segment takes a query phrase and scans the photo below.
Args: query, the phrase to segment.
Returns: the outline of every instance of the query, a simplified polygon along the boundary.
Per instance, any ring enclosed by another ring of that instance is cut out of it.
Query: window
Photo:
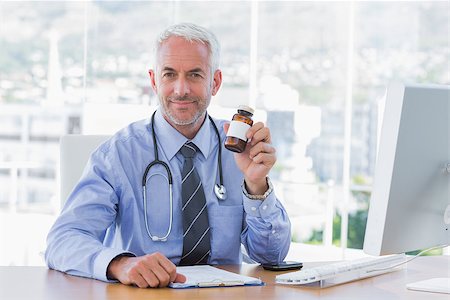
[[[212,100],[211,111],[216,117],[231,118],[238,104],[251,104],[260,112],[254,117],[266,122],[272,130],[273,142],[277,146],[278,160],[271,174],[277,193],[287,208],[293,222],[293,241],[361,248],[376,154],[378,129],[386,85],[392,80],[449,84],[449,4],[445,1],[409,2],[282,2],[269,1],[253,2],[221,1],[201,2],[181,1],[95,1],[91,2],[0,2],[0,213],[14,223],[11,213],[30,214],[43,225],[33,239],[25,234],[20,242],[1,241],[17,250],[10,251],[0,245],[0,264],[42,264],[42,258],[37,255],[25,259],[26,253],[43,251],[46,232],[58,212],[58,142],[61,135],[69,133],[112,133],[129,122],[147,117],[158,101],[151,90],[147,72],[152,66],[153,41],[158,32],[170,24],[178,22],[193,22],[212,29],[222,44],[221,65],[224,80],[220,93]]]

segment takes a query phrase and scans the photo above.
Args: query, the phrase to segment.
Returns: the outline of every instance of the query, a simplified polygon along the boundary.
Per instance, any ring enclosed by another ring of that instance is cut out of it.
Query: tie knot
[[[193,158],[197,150],[197,148],[194,143],[190,142],[187,142],[182,146],[180,150],[182,155],[186,158]]]

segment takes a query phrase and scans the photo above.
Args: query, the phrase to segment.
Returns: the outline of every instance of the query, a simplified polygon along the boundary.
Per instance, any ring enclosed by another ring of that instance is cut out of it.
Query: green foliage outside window
[[[365,231],[367,220],[368,210],[359,210],[354,213],[349,214],[348,227],[348,239],[347,244],[348,248],[359,249],[363,249]],[[336,214],[333,220],[333,245],[340,246],[341,226],[341,214]],[[323,230],[314,230],[311,235],[307,242],[309,244],[321,244],[323,239]],[[422,254],[423,256],[442,255],[442,249],[436,249]],[[421,250],[407,252],[406,254],[410,255],[414,255],[418,254]]]

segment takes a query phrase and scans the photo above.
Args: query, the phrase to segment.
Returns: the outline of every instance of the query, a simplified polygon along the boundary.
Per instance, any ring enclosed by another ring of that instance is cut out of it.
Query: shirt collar
[[[179,152],[177,151],[189,140],[169,124],[164,118],[160,109],[157,109],[155,116],[155,131],[157,136],[156,138],[159,145],[158,151],[163,152],[169,161]],[[213,129],[209,118],[207,117],[195,137],[191,140],[199,149],[203,156],[207,159],[211,149],[211,134]]]

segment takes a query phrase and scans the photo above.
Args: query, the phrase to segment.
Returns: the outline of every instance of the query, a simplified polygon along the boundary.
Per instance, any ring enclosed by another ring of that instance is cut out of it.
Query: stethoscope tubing
[[[152,114],[151,121],[151,128],[152,136],[154,147],[154,153],[155,159],[147,165],[142,178],[142,188],[144,213],[144,217],[145,225],[147,233],[152,240],[153,241],[166,241],[171,232],[172,228],[173,220],[173,180],[172,173],[168,164],[163,161],[159,160],[158,148],[154,126],[154,122],[156,111]],[[169,187],[169,206],[170,208],[169,225],[168,229],[166,233],[163,237],[159,237],[155,235],[152,235],[148,224],[147,211],[147,201],[146,188],[147,176],[151,168],[156,165],[161,165],[166,169],[167,177],[163,176],[167,179]],[[220,133],[211,116],[208,115],[217,136],[219,142],[218,149],[218,158],[219,180],[219,184],[216,184],[214,189],[217,197],[220,200],[226,200],[226,190],[223,184],[222,162],[221,158],[222,154]]]

